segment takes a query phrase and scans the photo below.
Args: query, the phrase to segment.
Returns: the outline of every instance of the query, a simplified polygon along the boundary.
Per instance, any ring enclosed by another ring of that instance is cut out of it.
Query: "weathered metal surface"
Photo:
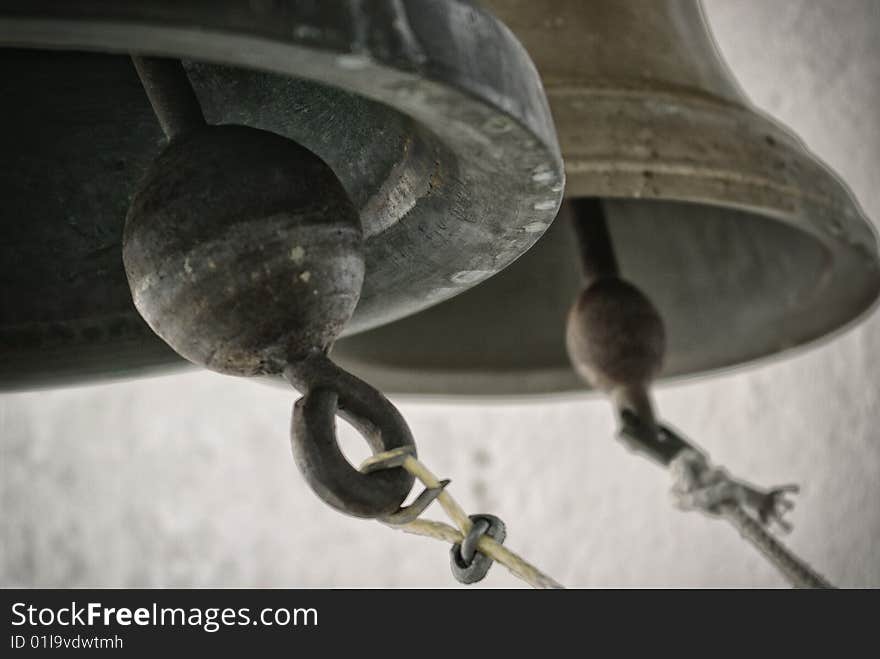
[[[358,213],[336,175],[315,153],[277,134],[243,126],[208,126],[184,68],[176,58],[135,57],[132,61],[169,143],[140,180],[126,219],[123,240],[123,262],[135,306],[154,332],[181,356],[198,365],[229,375],[250,376],[282,373],[288,364],[316,352],[326,352],[347,325],[358,301],[364,278],[363,234]]]
[[[172,58],[134,56],[132,62],[159,123],[168,140],[172,141],[205,126],[206,122],[198,99],[186,72],[180,60]]]
[[[363,238],[358,214],[336,176],[316,155],[293,142],[270,132],[238,126],[206,126],[173,140],[148,169],[136,193],[126,221],[123,243],[124,262],[135,306],[154,331],[179,354],[195,364],[223,373],[246,376],[282,373],[289,360],[315,349],[327,349],[342,331],[356,307],[364,277]]]
[[[452,573],[457,580],[464,584],[471,584],[479,582],[485,577],[492,565],[492,559],[477,550],[477,544],[482,536],[486,535],[499,543],[503,543],[506,538],[506,526],[502,520],[496,516],[487,514],[469,515],[472,525],[470,531],[461,542],[453,545],[450,549],[450,560]]]
[[[286,369],[285,376],[304,395],[294,406],[291,428],[291,442],[294,458],[303,476],[316,494],[327,504],[347,514],[360,517],[381,517],[395,514],[413,486],[415,478],[401,467],[384,468],[366,473],[356,470],[341,452],[336,435],[336,414],[345,419],[357,429],[367,442],[374,454],[400,448],[407,448],[417,455],[413,438],[408,426],[398,410],[376,389],[338,368],[322,354],[318,353],[294,363]]]
[[[567,197],[601,197],[624,277],[642,289],[656,305],[666,323],[668,346],[664,378],[726,368],[787,351],[833,333],[861,316],[877,298],[880,282],[876,237],[852,194],[794,135],[750,105],[718,54],[696,0],[487,0],[483,4],[510,26],[530,52],[543,76],[566,162]],[[561,215],[536,246],[504,272],[449,302],[380,329],[341,341],[335,355],[342,363],[388,391],[406,393],[503,394],[576,390],[584,387],[568,363],[563,332],[568,306],[581,287],[574,234]]]
[[[345,0],[270,3],[149,1],[137,3],[37,1],[0,5],[0,89],[4,98],[17,100],[3,105],[0,225],[4,232],[0,255],[0,388],[22,388],[136,373],[181,363],[138,318],[128,294],[120,256],[122,222],[137,181],[163,146],[161,132],[127,55],[131,52],[182,58],[209,124],[234,123],[277,133],[303,144],[329,164],[360,211],[365,237],[366,278],[360,302],[347,331],[354,333],[420,310],[457,294],[505,267],[533,243],[554,217],[563,191],[562,167],[549,110],[534,67],[513,36],[488,13],[462,0],[403,0],[377,4]]]

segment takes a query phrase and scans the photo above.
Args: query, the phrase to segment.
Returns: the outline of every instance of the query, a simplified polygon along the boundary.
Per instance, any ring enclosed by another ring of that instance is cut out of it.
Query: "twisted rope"
[[[796,556],[767,531],[763,526],[743,509],[741,505],[731,504],[723,504],[720,508],[720,513],[736,530],[774,565],[785,577],[793,587],[805,589],[829,589],[834,587],[807,564]]]

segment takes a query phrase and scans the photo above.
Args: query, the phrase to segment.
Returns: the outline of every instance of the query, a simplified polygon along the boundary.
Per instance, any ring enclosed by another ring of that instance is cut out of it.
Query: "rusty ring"
[[[377,390],[335,365],[322,353],[316,353],[289,366],[285,374],[292,384],[306,394],[294,404],[291,428],[291,444],[295,461],[312,490],[327,504],[349,515],[367,518],[381,517],[396,513],[414,485],[414,477],[399,467],[364,473],[354,468],[343,455],[337,442],[335,416],[339,415],[351,424],[364,437],[374,454],[402,447],[411,447],[415,455],[415,444],[407,424],[396,408]]]

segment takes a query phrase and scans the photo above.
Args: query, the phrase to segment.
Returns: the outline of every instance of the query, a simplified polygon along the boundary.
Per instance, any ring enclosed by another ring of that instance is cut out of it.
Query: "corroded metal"
[[[364,473],[352,467],[343,454],[337,441],[335,416],[339,415],[356,428],[368,443],[374,454],[404,447],[416,455],[415,443],[408,426],[398,410],[377,390],[336,366],[320,352],[290,364],[285,373],[289,382],[305,395],[294,405],[291,429],[291,442],[294,458],[302,474],[312,489],[325,503],[347,514],[360,517],[380,517],[395,514],[414,484],[415,478],[401,467],[385,468]]]
[[[335,174],[314,153],[276,134],[240,126],[208,126],[174,139],[150,167],[135,194],[124,231],[123,257],[135,305],[152,329],[183,357],[196,364],[223,373],[246,376],[281,373],[289,360],[315,349],[327,349],[340,334],[356,307],[364,278],[363,236],[357,212]]]
[[[207,126],[186,72],[176,59],[134,56],[133,62],[169,143],[139,183],[126,219],[122,255],[135,306],[153,330],[179,355],[200,366],[226,374],[242,376],[287,374],[305,395],[295,404],[290,436],[295,460],[309,484],[325,502],[353,515],[406,521],[415,517],[442,492],[443,486],[425,491],[407,511],[399,509],[415,479],[394,463],[377,476],[354,470],[341,453],[336,436],[335,414],[345,414],[378,452],[404,449],[415,456],[413,438],[398,411],[377,391],[335,366],[326,356],[355,310],[364,280],[363,232],[358,214],[337,176],[317,155],[293,141],[273,133],[244,126]]]
[[[661,377],[675,377],[732,367],[810,343],[854,322],[874,303],[880,290],[876,236],[849,190],[789,131],[750,105],[718,53],[696,0],[487,0],[483,2],[524,42],[542,74],[564,153],[568,199],[599,198],[626,278],[645,292],[656,305],[667,327],[667,356]],[[582,389],[585,385],[570,366],[562,333],[568,308],[582,284],[571,220],[578,206],[565,203],[559,218],[533,249],[499,275],[456,298],[417,315],[339,342],[336,357],[387,391],[407,393],[486,394],[540,393]]]
[[[9,100],[2,108],[0,215],[4,233],[0,246],[0,388],[22,388],[141,373],[184,364],[138,317],[130,298],[120,256],[123,219],[137,184],[165,142],[128,55],[132,53],[181,58],[209,124],[236,124],[274,133],[302,144],[330,165],[358,210],[363,225],[366,271],[363,292],[347,332],[354,333],[405,316],[455,295],[501,270],[531,245],[555,216],[562,195],[563,171],[548,107],[535,68],[515,38],[489,13],[464,0],[412,0],[366,3],[353,0],[260,3],[151,1],[134,3],[36,0],[0,6],[0,91]],[[291,254],[294,243],[275,255]]]
[[[178,59],[136,56],[132,58],[132,62],[160,125],[168,140],[172,141],[205,126],[206,122],[199,102],[184,67]]]

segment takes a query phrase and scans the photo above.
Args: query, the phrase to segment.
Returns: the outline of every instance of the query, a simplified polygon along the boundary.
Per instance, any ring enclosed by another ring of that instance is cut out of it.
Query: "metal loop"
[[[461,583],[466,584],[476,583],[484,578],[488,572],[493,562],[491,558],[478,551],[477,545],[482,535],[487,535],[499,543],[503,543],[506,537],[506,528],[504,522],[496,516],[487,514],[469,515],[472,524],[471,529],[460,543],[455,543],[450,550],[451,566],[454,577]]]
[[[394,406],[377,390],[335,365],[322,353],[313,353],[287,368],[284,373],[288,380],[305,395],[294,404],[291,428],[291,445],[296,463],[311,488],[327,504],[349,515],[368,518],[386,517],[396,513],[412,488],[415,478],[399,466],[363,473],[352,466],[341,452],[337,439],[335,416],[339,415],[355,427],[368,443],[374,454],[404,447],[416,455],[414,441],[406,422]]]

